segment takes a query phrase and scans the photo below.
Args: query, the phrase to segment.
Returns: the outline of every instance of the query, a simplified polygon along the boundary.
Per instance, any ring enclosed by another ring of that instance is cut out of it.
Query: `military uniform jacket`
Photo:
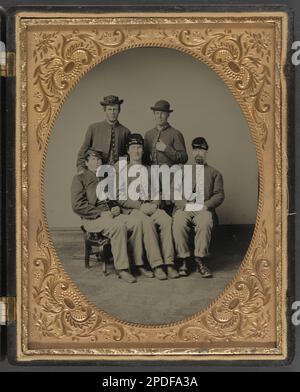
[[[220,172],[211,166],[204,164],[204,204],[210,211],[214,212],[217,207],[221,205],[225,198],[223,183],[223,178]],[[178,209],[182,208],[182,207],[187,202],[184,200],[174,200],[174,206],[175,204],[174,213]],[[193,192],[195,193],[196,185],[194,180]]]
[[[184,138],[180,131],[167,124],[165,128],[160,132],[156,127],[146,132],[144,146],[144,162],[146,165],[157,164],[159,165],[166,164],[169,166],[176,164],[185,164],[188,159]],[[156,151],[155,146],[159,138],[167,146],[164,152]]]
[[[101,201],[97,198],[96,190],[99,180],[94,173],[89,170],[85,169],[81,173],[74,176],[71,187],[71,199],[72,207],[73,211],[77,214],[82,218],[89,219],[95,219],[101,216],[101,213],[105,211],[109,211],[111,206],[112,205],[109,204],[113,202]]]
[[[143,165],[147,170],[148,174],[148,194],[146,194],[146,190],[142,189],[141,190],[144,196],[142,197],[138,200],[133,200],[129,198],[129,194],[126,200],[118,200],[118,204],[121,208],[122,209],[122,213],[126,214],[130,214],[133,209],[140,209],[140,208],[145,201],[150,201],[153,203],[157,204],[158,207],[160,207],[161,201],[159,200],[151,201],[151,176],[150,167]],[[117,186],[118,188],[119,181],[119,177],[120,173],[118,164],[115,165],[117,177]],[[127,187],[129,188],[130,184],[137,179],[133,177],[127,177]],[[128,163],[127,169],[129,170],[132,165]],[[121,190],[118,190],[117,195],[117,199],[119,199],[119,191]]]
[[[95,123],[90,125],[86,133],[84,141],[80,149],[78,154],[77,165],[78,168],[85,168],[85,154],[89,148],[93,148],[102,151],[104,156],[104,162],[107,162],[109,157],[112,143],[111,137],[112,135],[112,127],[114,130],[114,135],[115,135],[113,148],[115,149],[116,155],[116,160],[121,156],[126,155],[127,151],[127,140],[130,133],[129,129],[125,127],[118,122],[112,126],[106,121]]]

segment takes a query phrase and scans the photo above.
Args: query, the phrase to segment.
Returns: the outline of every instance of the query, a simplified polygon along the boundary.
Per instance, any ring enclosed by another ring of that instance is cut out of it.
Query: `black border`
[[[5,150],[4,148],[3,131],[5,128],[5,116],[1,114],[0,125],[0,217],[4,216],[3,215],[3,196],[2,196],[4,188],[4,154]],[[0,297],[5,296],[6,288],[6,279],[4,265],[4,252],[3,241],[5,226],[3,220],[1,220],[0,229],[0,289]],[[6,351],[6,331],[4,327],[0,325],[0,360],[4,359]],[[4,107],[5,97],[3,78],[0,78],[0,107],[2,111]],[[4,19],[4,14],[1,8],[0,11],[0,40],[2,41],[5,34]]]
[[[14,28],[15,14],[20,11],[77,12],[85,13],[96,12],[155,12],[204,12],[208,11],[215,12],[255,12],[262,11],[267,12],[280,11],[288,14],[289,22],[289,41],[288,45],[289,49],[293,40],[293,11],[285,5],[232,5],[222,5],[218,4],[204,5],[199,4],[185,5],[148,5],[144,4],[136,5],[121,4],[117,5],[104,5],[98,6],[48,6],[44,5],[36,6],[19,6],[8,9],[6,17],[7,23],[6,37],[7,37],[7,51],[15,51],[15,33]],[[15,79],[6,79],[6,120],[4,136],[5,163],[4,184],[6,192],[3,211],[5,212],[5,235],[3,245],[6,257],[5,267],[7,274],[7,286],[6,295],[15,297],[15,240],[15,170]],[[36,365],[56,365],[60,366],[69,365],[75,366],[82,365],[112,366],[116,367],[126,365],[132,367],[144,365],[149,368],[156,365],[165,366],[196,366],[200,367],[207,366],[256,366],[289,365],[294,358],[294,328],[290,325],[288,329],[289,341],[289,351],[287,360],[273,360],[201,361],[171,361],[165,360],[161,361],[129,360],[113,361],[109,360],[68,361],[40,361],[20,362],[16,361],[15,326],[11,324],[8,328],[8,359],[11,364],[25,365],[29,366]],[[294,197],[295,183],[294,178],[295,174],[294,167],[295,150],[294,145],[294,88],[295,84],[294,75],[294,67],[288,62],[286,68],[288,95],[288,120],[289,126],[288,130],[289,166],[289,212],[294,213],[295,201]],[[294,229],[295,221],[294,216],[290,214],[288,227],[289,235],[288,251],[289,255],[289,289],[287,295],[288,309],[291,309],[291,304],[294,300],[295,287],[294,282],[295,275],[294,270]]]

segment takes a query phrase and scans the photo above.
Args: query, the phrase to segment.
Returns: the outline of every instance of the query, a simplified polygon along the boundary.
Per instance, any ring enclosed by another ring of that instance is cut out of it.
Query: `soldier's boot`
[[[209,278],[213,277],[213,275],[209,268],[208,268],[200,257],[195,257],[195,260],[197,264],[198,270],[199,274],[200,273],[203,278]]]
[[[187,259],[181,259],[181,265],[179,269],[179,275],[183,277],[188,276]]]
[[[128,283],[135,283],[136,281],[135,277],[131,275],[131,273],[127,270],[119,270],[117,271],[118,277],[122,279]]]
[[[160,267],[156,267],[154,270],[154,274],[157,279],[162,280],[167,280],[167,276],[163,269]]]
[[[143,267],[139,267],[139,270],[140,274],[147,278],[153,278],[154,276],[153,272],[148,270]]]
[[[176,279],[180,277],[180,276],[176,270],[173,266],[168,265],[167,267],[167,271],[168,277],[172,279]]]

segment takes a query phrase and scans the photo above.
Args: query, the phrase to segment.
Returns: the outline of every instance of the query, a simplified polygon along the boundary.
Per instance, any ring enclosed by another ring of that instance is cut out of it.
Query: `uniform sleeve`
[[[148,132],[145,134],[144,143],[144,149],[143,160],[143,164],[147,165],[147,166],[151,165],[151,161],[150,157],[151,155],[151,149],[149,133]]]
[[[188,155],[187,155],[185,143],[183,135],[180,132],[176,132],[174,139],[174,141],[173,146],[167,145],[167,146],[164,152],[167,157],[174,163],[172,164],[184,164],[186,163],[188,159]]]
[[[86,191],[83,183],[78,175],[73,178],[71,189],[71,202],[73,211],[80,216],[87,219],[95,219],[101,216],[101,212],[105,211],[107,209],[100,207],[102,206],[97,207],[89,203],[86,195]]]
[[[127,149],[129,134],[130,136],[131,132],[128,128],[124,127],[124,138],[122,144],[123,142],[122,150],[124,151],[120,151],[120,155],[122,156],[126,156],[127,154]]]
[[[214,179],[214,183],[213,192],[211,198],[205,201],[204,204],[208,209],[214,209],[221,205],[225,198],[224,190],[223,185],[223,178],[221,174],[217,173]]]
[[[138,209],[140,208],[142,203],[141,202],[137,200],[135,201],[128,198],[128,194],[126,200],[119,200],[120,194],[123,190],[123,192],[127,191],[124,189],[120,189],[119,184],[119,174],[120,176],[119,166],[117,165],[115,166],[116,170],[116,181],[117,193],[116,191],[117,197],[117,201],[118,205],[122,208],[131,209]]]
[[[77,159],[77,168],[80,169],[85,168],[85,157],[87,150],[91,147],[92,143],[92,124],[88,129],[85,136],[83,143],[79,151]]]

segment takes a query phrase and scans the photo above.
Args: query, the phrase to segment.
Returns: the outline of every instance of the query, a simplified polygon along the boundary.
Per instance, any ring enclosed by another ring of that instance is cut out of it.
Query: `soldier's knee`
[[[174,214],[173,221],[173,225],[180,226],[185,226],[186,224],[186,212],[184,211],[178,211]]]
[[[213,220],[212,213],[209,211],[202,211],[195,217],[194,221],[197,227],[200,228],[212,228],[213,226]]]
[[[169,215],[165,214],[161,215],[158,221],[159,226],[163,228],[168,228],[172,226],[172,219]]]
[[[116,220],[112,226],[111,231],[112,235],[116,235],[122,233],[127,233],[127,229],[126,224],[122,222],[117,222]]]

